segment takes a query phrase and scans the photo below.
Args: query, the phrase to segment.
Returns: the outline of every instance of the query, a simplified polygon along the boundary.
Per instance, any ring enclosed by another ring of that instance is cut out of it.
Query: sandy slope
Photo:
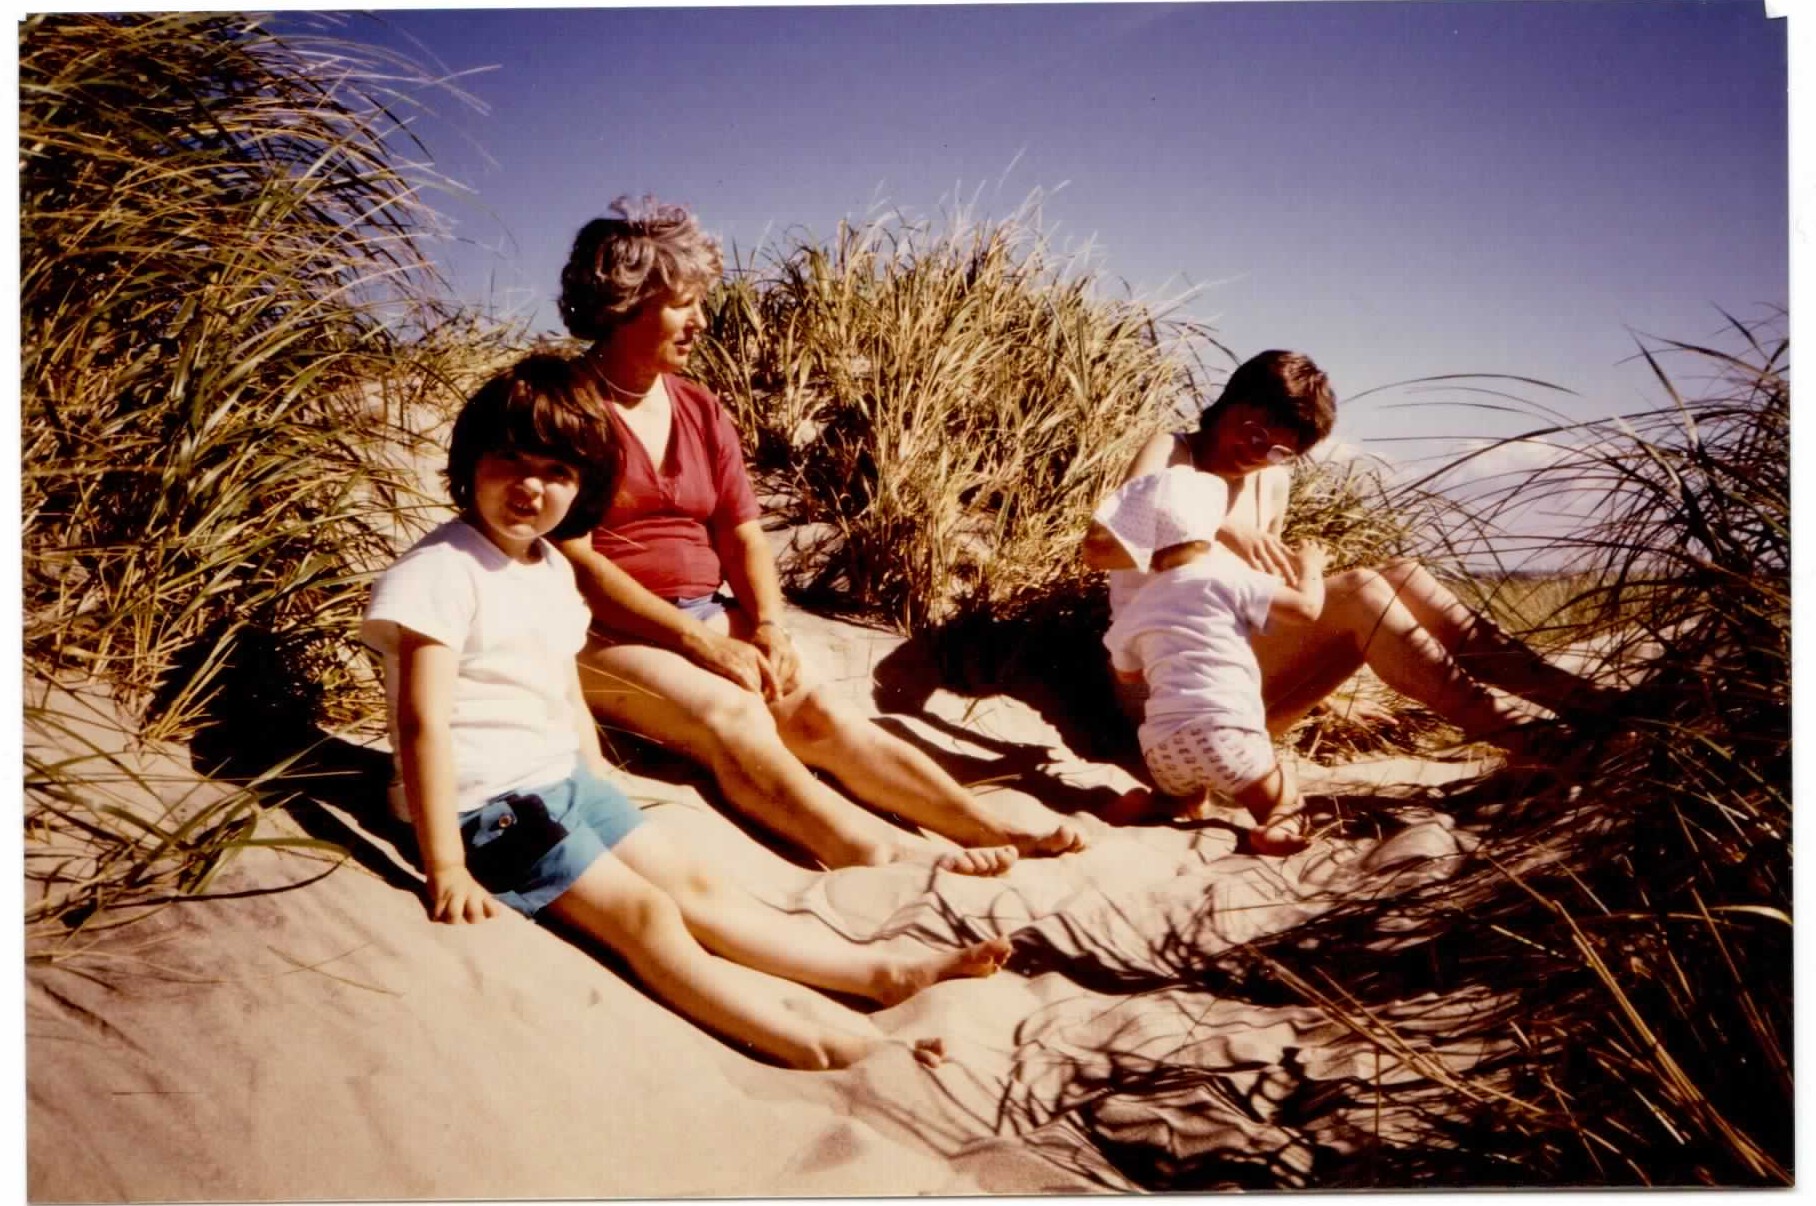
[[[1081,856],[1021,863],[1005,880],[983,881],[904,867],[811,873],[757,843],[705,801],[686,767],[644,755],[626,785],[659,821],[780,908],[803,909],[855,935],[910,928],[943,942],[968,934],[1020,932],[1013,969],[988,980],[942,984],[876,1017],[894,1035],[944,1034],[953,1058],[931,1074],[895,1050],[836,1074],[799,1074],[760,1064],[664,1008],[592,954],[513,916],[476,927],[431,926],[375,819],[348,807],[306,808],[272,822],[352,839],[363,859],[300,889],[181,904],[99,941],[84,958],[29,966],[26,992],[29,1194],[35,1200],[942,1194],[1132,1188],[1128,1174],[1213,1155],[1231,1182],[1291,1185],[1323,1148],[1340,1149],[1357,1122],[1339,1108],[1308,1108],[1307,1088],[1413,1076],[1311,1009],[1215,998],[1182,982],[1181,964],[1323,911],[1345,895],[1446,874],[1463,840],[1442,816],[1410,814],[1377,841],[1325,841],[1283,863],[1236,856],[1231,827],[1109,829],[1086,817],[1094,846]],[[892,720],[972,781],[996,780],[1001,801],[1029,790],[1066,808],[1101,800],[1132,782],[1123,768],[1076,759],[1035,711],[1006,697],[973,702],[935,691],[920,715]],[[802,615],[798,640],[840,693],[871,712],[872,669],[897,643],[885,635]],[[245,892],[311,877],[320,864],[263,851],[233,864],[216,891]],[[1401,761],[1343,771],[1362,785],[1454,776],[1461,768]],[[1428,1058],[1466,1061],[1475,1053],[1447,1049],[1435,1022]],[[1308,787],[1332,790],[1329,776],[1307,767]]]

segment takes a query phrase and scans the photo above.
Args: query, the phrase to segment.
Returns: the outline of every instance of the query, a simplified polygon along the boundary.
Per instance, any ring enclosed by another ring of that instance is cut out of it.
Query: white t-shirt
[[[1229,727],[1266,731],[1260,670],[1248,637],[1265,629],[1269,607],[1281,582],[1249,567],[1233,553],[1219,546],[1208,554],[1172,570],[1142,576],[1145,580],[1117,611],[1104,640],[1116,670],[1142,673],[1149,689],[1141,735],[1144,746],[1164,739],[1189,720],[1214,720]]]
[[[384,655],[388,710],[393,746],[397,748],[399,626],[404,627],[457,651],[459,662],[451,715],[458,807],[463,813],[502,793],[557,782],[572,775],[579,755],[579,738],[572,700],[576,656],[584,642],[591,615],[577,588],[570,562],[544,540],[537,541],[538,560],[528,564],[512,559],[472,526],[457,519],[444,524],[412,547],[376,581],[362,627],[362,640]],[[391,810],[407,819],[400,778],[392,783]]]

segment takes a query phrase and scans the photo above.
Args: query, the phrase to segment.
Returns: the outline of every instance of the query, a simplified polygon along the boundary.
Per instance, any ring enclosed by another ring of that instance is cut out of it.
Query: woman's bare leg
[[[1440,581],[1415,560],[1399,559],[1380,567],[1379,572],[1414,618],[1474,677],[1560,713],[1595,702],[1606,690],[1561,668],[1523,642],[1507,634],[1495,621],[1468,608]]]
[[[815,777],[781,740],[768,708],[758,696],[668,650],[637,644],[611,644],[590,640],[580,655],[580,680],[593,714],[689,754],[707,766],[734,807],[795,843],[829,867],[875,865],[904,860],[929,861],[959,873],[994,874],[1001,870],[998,857],[971,852],[943,850],[918,835],[906,833],[849,801]]]
[[[781,912],[754,898],[675,845],[656,825],[643,825],[612,849],[615,857],[674,899],[689,930],[710,950],[743,965],[793,981],[860,996],[892,1005],[943,979],[989,975],[1000,969],[1011,953],[1011,943],[1003,937],[940,951],[908,938],[864,944],[851,942],[811,916]]]
[[[792,984],[707,953],[689,933],[677,903],[609,853],[602,856],[547,910],[560,920],[600,940],[622,955],[653,992],[694,1020],[796,1068],[817,1070],[844,1066],[893,1041],[864,1016]],[[943,1049],[935,1039],[914,1045],[914,1054],[924,1063],[937,1064]]]
[[[1471,677],[1438,639],[1425,629],[1396,594],[1396,586],[1376,570],[1349,570],[1326,579],[1326,601],[1322,617],[1308,630],[1260,634],[1251,639],[1262,671],[1269,730],[1277,735],[1299,719],[1366,662],[1390,687],[1423,703],[1471,737],[1490,740],[1539,716],[1519,700],[1497,696]]]
[[[875,807],[886,809],[969,847],[1009,848],[1008,854],[1055,855],[1083,849],[1086,841],[1076,828],[1044,807],[1035,825],[1026,829],[1001,818],[954,780],[923,751],[833,701],[819,688],[803,688],[770,705],[781,738],[802,762],[834,775],[853,795]]]

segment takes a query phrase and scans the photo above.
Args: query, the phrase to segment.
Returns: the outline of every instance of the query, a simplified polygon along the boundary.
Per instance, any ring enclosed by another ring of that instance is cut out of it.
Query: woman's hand
[[[429,908],[432,922],[451,924],[478,923],[496,916],[502,907],[473,877],[464,865],[428,871]]]
[[[707,630],[702,635],[689,640],[687,648],[688,655],[698,665],[768,699],[777,697],[776,673],[764,653],[754,644]]]
[[[794,690],[798,683],[800,663],[789,632],[778,621],[763,621],[756,627],[749,641],[762,653],[772,672],[776,695],[784,696]]]
[[[1263,530],[1242,524],[1226,521],[1217,533],[1217,540],[1227,547],[1252,568],[1281,578],[1290,586],[1298,586],[1298,573],[1295,556],[1279,538]]]

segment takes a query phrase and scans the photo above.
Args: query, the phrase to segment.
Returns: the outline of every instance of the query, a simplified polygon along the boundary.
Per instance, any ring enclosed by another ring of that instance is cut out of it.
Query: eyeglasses
[[[1244,424],[1244,436],[1251,449],[1261,452],[1267,464],[1271,466],[1287,465],[1297,459],[1300,454],[1297,450],[1286,445],[1271,443],[1271,434],[1258,423],[1251,422]]]

